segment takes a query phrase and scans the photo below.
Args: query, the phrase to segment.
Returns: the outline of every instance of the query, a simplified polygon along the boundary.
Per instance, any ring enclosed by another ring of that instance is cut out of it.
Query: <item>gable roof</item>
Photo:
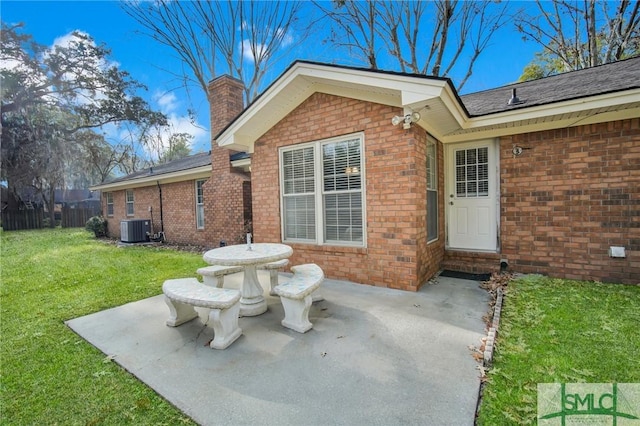
[[[253,145],[257,139],[314,93],[318,92],[404,108],[407,113],[413,110],[421,110],[427,106],[432,110],[441,111],[448,118],[433,123],[441,132],[453,130],[451,124],[467,114],[449,79],[427,77],[423,75],[417,75],[334,65],[305,61],[296,61],[232,122],[215,137],[219,145],[239,151],[253,152]]]
[[[493,89],[460,96],[471,117],[481,116],[505,111],[555,103],[620,92],[640,88],[640,56],[638,57],[607,64],[581,70],[568,72],[561,74],[530,81],[512,84]],[[507,104],[514,89],[521,103],[511,106]]]
[[[205,152],[196,154],[147,168],[91,187],[90,190],[114,190],[155,185],[158,183],[168,183],[187,180],[203,178],[210,178],[212,169],[211,164],[211,152]]]
[[[515,84],[463,96],[458,95],[449,79],[437,77],[366,69],[303,61],[297,61],[289,68],[215,138],[220,146],[242,151],[252,152],[255,141],[315,92],[348,97],[402,108],[404,114],[416,111],[422,115],[417,124],[445,143],[457,142],[587,124],[640,116],[640,57],[529,82]],[[507,104],[513,88],[517,89],[517,96],[525,102],[511,106]]]

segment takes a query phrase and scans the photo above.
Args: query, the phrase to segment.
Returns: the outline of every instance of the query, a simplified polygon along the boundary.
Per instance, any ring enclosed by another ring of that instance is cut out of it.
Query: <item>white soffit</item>
[[[451,94],[446,80],[415,77],[379,72],[305,63],[297,63],[281,77],[262,95],[251,105],[226,129],[217,137],[218,145],[237,150],[252,152],[255,141],[314,93],[318,92],[415,110],[420,110],[432,100]],[[450,120],[453,115],[447,114]]]
[[[451,130],[440,135],[439,139],[445,143],[466,141],[486,137],[494,137],[575,126],[631,118],[640,117],[640,90],[635,89],[627,91],[607,94],[521,109],[466,119],[460,128]]]
[[[218,144],[236,150],[253,152],[254,142],[314,93],[318,92],[403,108],[405,112],[418,111],[422,117],[417,124],[445,143],[457,142],[572,126],[640,116],[640,93],[638,89],[530,107],[526,106],[484,116],[470,117],[447,80],[307,63],[302,62],[294,65],[282,76],[218,137]]]

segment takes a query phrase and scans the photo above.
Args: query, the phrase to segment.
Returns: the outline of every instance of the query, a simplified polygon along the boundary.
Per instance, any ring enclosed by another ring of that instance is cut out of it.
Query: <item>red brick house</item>
[[[242,205],[238,182],[248,182],[249,176],[236,172],[225,148],[250,153],[254,240],[286,243],[293,247],[292,264],[314,262],[321,266],[329,278],[414,291],[442,269],[481,273],[507,268],[513,271],[579,279],[631,283],[640,283],[640,58],[462,96],[458,95],[448,79],[296,61],[253,103],[242,110],[240,82],[224,77],[211,82],[213,152],[211,177],[204,186],[205,230],[201,234],[212,247],[222,238],[215,217],[225,216],[236,234],[243,223],[242,207],[229,208],[229,214],[214,214],[223,193],[227,202]],[[193,200],[178,202],[170,209],[188,208],[195,216]],[[194,194],[192,182],[174,194]],[[197,231],[183,231],[179,238],[197,236]],[[166,213],[169,189],[163,190]],[[181,222],[193,228],[193,217]],[[111,187],[98,186],[104,192]]]
[[[227,244],[237,243],[246,236],[245,225],[251,218],[251,186],[249,170],[250,160],[246,154],[219,147],[214,143],[211,151],[194,155],[139,171],[126,176],[96,185],[90,189],[102,191],[102,203],[103,213],[107,220],[109,236],[121,238],[121,221],[146,219],[152,222],[152,234],[164,233],[166,242],[215,247],[223,241]],[[243,108],[242,94],[243,86],[240,81],[225,76],[214,80],[209,85],[210,95],[212,135],[218,132],[236,116]]]

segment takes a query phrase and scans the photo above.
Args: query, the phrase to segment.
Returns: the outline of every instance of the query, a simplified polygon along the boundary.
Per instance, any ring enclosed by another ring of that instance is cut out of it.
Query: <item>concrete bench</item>
[[[278,274],[281,269],[288,265],[289,261],[288,259],[283,259],[281,260],[257,266],[257,269],[264,270],[268,270],[270,274],[270,295],[275,296],[276,294],[274,289],[278,284]]]
[[[214,338],[210,344],[212,349],[224,349],[232,343],[242,334],[242,329],[238,325],[238,320],[240,305],[239,301],[241,296],[239,290],[229,289],[221,289],[204,285],[195,278],[184,278],[180,279],[171,279],[164,282],[163,287],[163,292],[165,296],[165,301],[170,311],[170,316],[166,323],[169,326],[176,327],[199,316],[193,307],[198,307],[210,309],[209,316],[214,332]]]
[[[200,267],[196,272],[203,277],[203,283],[209,286],[220,288],[222,288],[224,283],[224,276],[230,274],[241,272],[245,269],[240,266],[232,266],[212,265],[214,266]]]
[[[274,290],[281,299],[286,317],[280,323],[285,327],[289,328],[300,333],[304,333],[314,327],[308,318],[309,310],[312,302],[312,298],[311,294],[318,289],[324,278],[324,274],[321,268],[314,264],[305,264],[292,267],[291,269],[294,274],[291,279],[276,286]]]

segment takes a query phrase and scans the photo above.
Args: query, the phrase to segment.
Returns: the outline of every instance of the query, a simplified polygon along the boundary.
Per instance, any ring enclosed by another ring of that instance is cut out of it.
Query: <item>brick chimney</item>
[[[211,121],[211,134],[213,138],[244,110],[244,105],[243,99],[244,91],[244,85],[242,81],[227,75],[223,75],[211,81],[208,87],[208,94],[210,107]]]
[[[210,109],[210,114],[212,157],[212,166],[214,171],[231,171],[229,156],[237,152],[224,148],[219,148],[214,138],[234,119],[243,111],[244,107],[243,97],[244,87],[243,82],[228,75],[224,75],[212,80],[209,84],[208,89]]]
[[[223,147],[219,147],[214,138],[244,110],[244,82],[227,75],[223,75],[209,82],[208,91],[210,110],[212,177],[203,185],[205,203],[205,226],[206,238],[211,246],[216,246],[223,241],[227,244],[238,244],[246,234],[244,226],[247,219],[246,211],[250,211],[251,202],[250,191],[250,177],[246,174],[237,172],[231,167],[230,156],[236,152]]]

